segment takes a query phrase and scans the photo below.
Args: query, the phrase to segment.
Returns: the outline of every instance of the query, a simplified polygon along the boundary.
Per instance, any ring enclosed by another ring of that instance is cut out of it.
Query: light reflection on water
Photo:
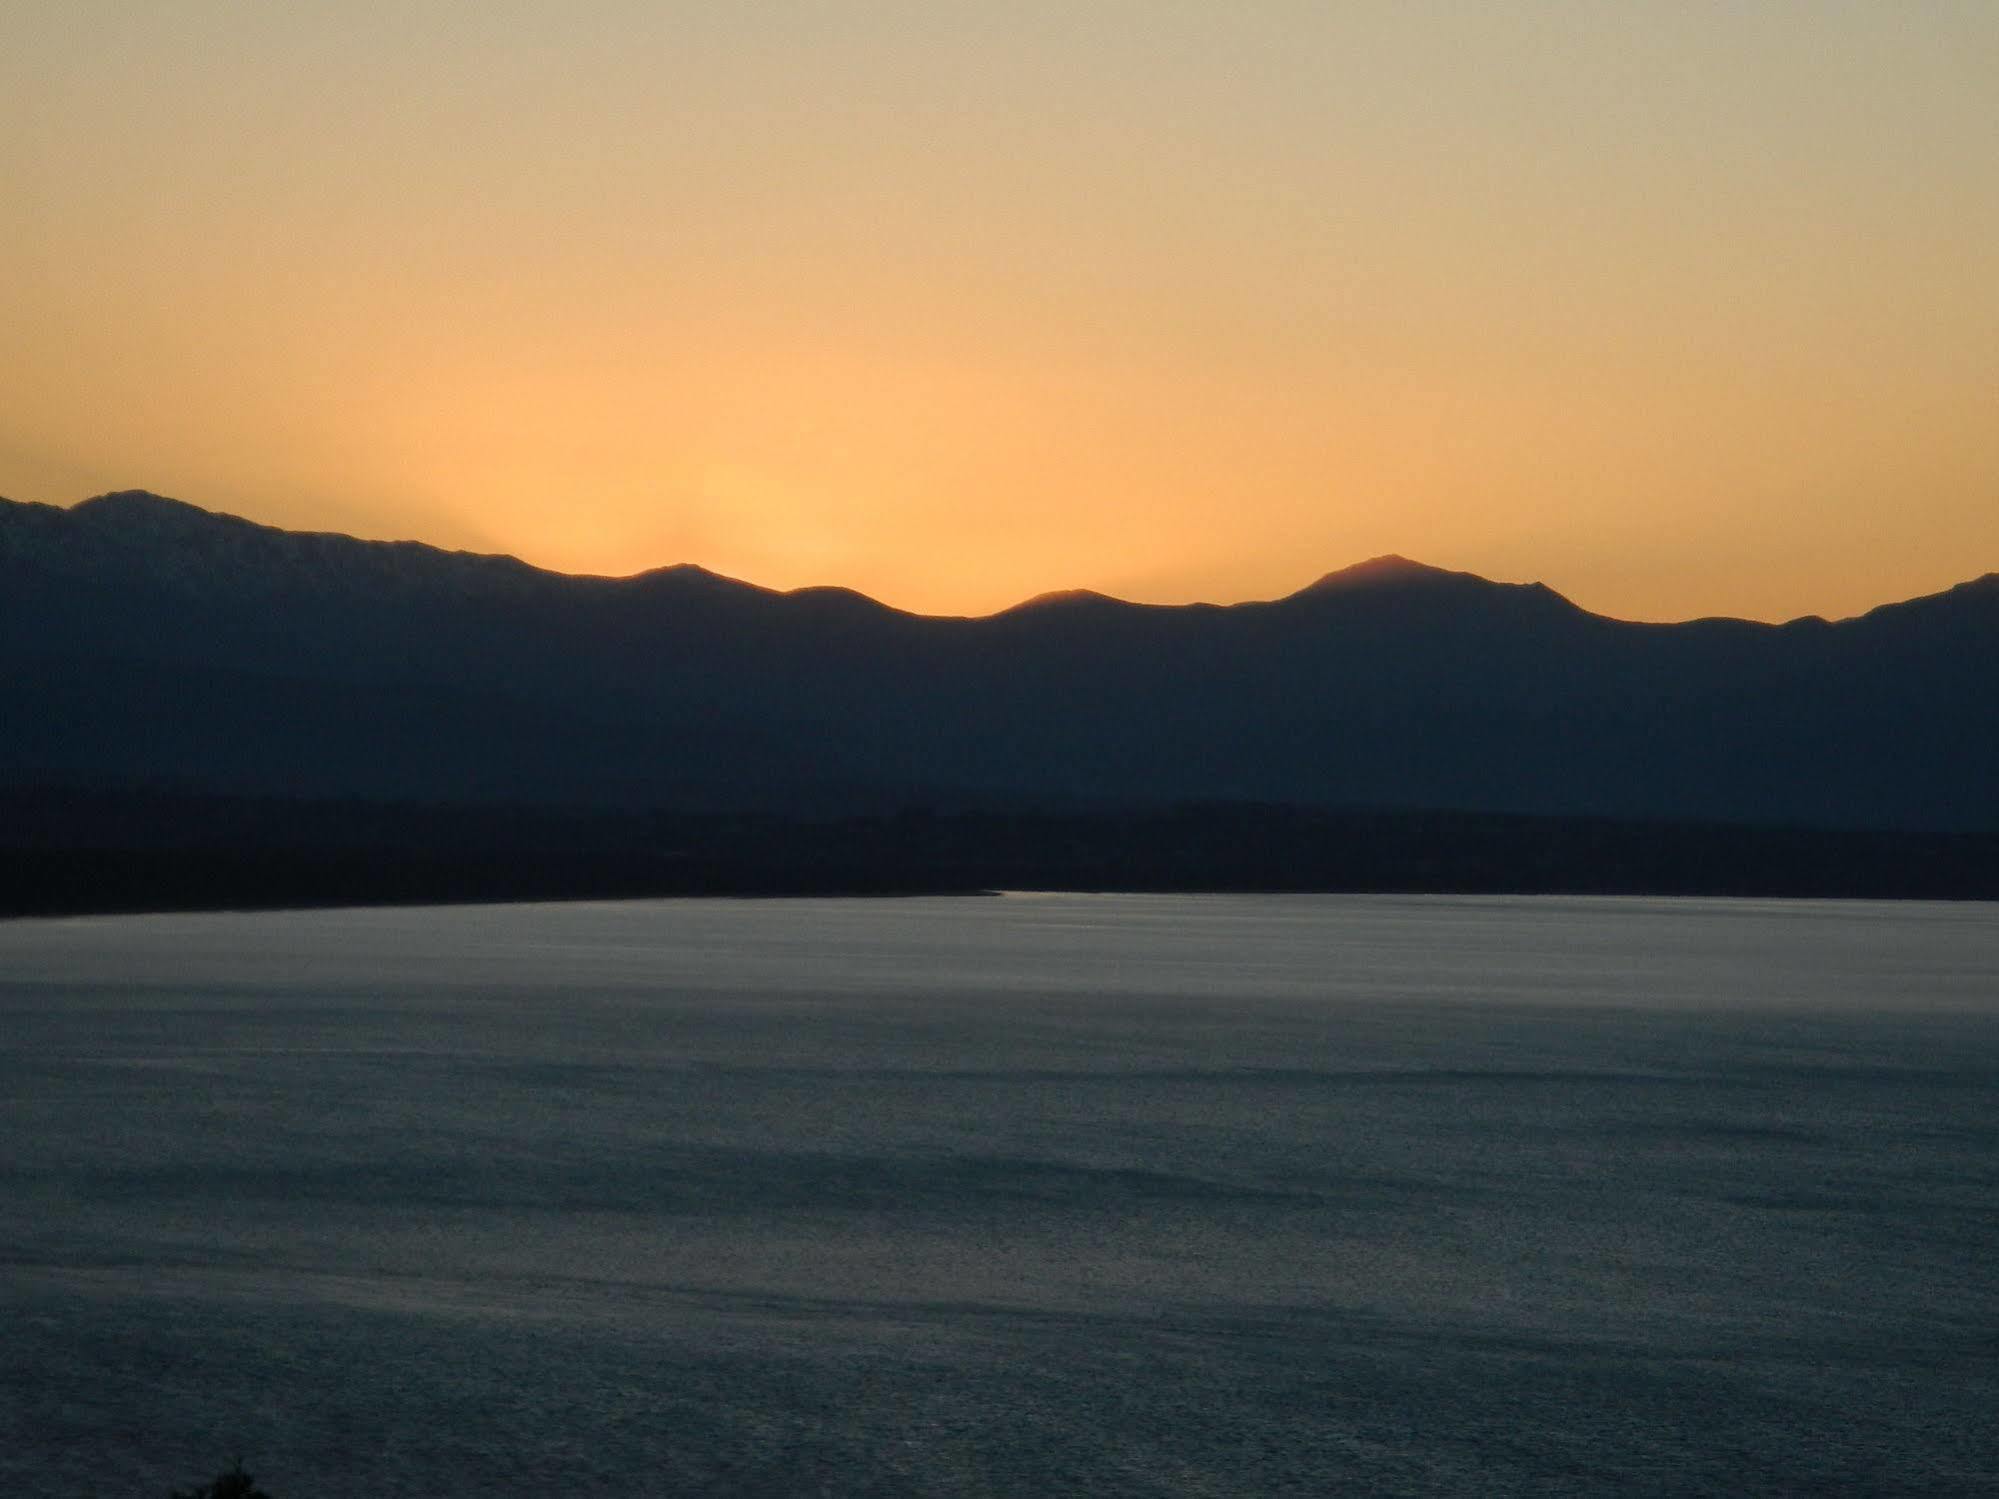
[[[1098,1493],[1990,1491],[1999,1468],[1999,910],[1991,906],[1620,900],[1030,896],[988,900],[676,902],[122,918],[0,924],[0,1253],[7,1262],[0,1470],[28,1492],[154,1492],[213,1473],[240,1450],[279,1499],[368,1492],[485,1493],[598,1480],[623,1493]]]

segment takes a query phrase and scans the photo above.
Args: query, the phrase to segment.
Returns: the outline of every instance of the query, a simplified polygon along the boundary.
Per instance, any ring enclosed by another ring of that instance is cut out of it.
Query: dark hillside
[[[1441,807],[1519,815],[1945,831],[1999,831],[1999,576],[1838,622],[1635,624],[1589,615],[1541,585],[1499,584],[1390,557],[1359,565],[1273,603],[1164,608],[1058,594],[982,619],[913,617],[836,588],[777,593],[683,566],[621,579],[558,576],[506,559],[262,527],[148,495],[124,493],[65,510],[0,502],[0,784],[398,801],[858,816],[910,808],[1255,802],[1321,809]]]

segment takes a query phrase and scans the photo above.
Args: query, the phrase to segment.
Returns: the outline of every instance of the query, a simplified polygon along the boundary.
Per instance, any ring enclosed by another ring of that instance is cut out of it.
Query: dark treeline
[[[764,815],[600,812],[44,790],[0,792],[0,913],[16,915],[122,911],[690,895],[960,893],[1004,888],[1131,891],[1685,894],[1902,898],[1999,898],[1999,835],[1856,831],[1426,811],[1334,811],[1223,803],[1136,810],[979,810],[818,819]]]

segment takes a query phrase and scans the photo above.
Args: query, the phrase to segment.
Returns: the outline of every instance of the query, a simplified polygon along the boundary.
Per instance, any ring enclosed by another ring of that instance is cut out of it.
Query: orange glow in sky
[[[136,486],[274,523],[509,552],[564,570],[624,572],[685,560],[777,587],[838,582],[922,611],[983,611],[1066,586],[1158,601],[1271,597],[1352,560],[1391,551],[1507,579],[1542,579],[1591,609],[1631,617],[1842,615],[1999,568],[1999,9],[1989,4],[1660,6],[1372,4],[655,4],[618,0],[401,7],[0,3],[0,494],[57,503]]]

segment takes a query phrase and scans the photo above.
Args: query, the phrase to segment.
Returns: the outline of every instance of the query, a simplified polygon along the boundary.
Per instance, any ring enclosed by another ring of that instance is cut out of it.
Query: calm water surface
[[[1999,907],[1724,901],[1019,896],[985,900],[634,903],[94,919],[0,923],[0,1484],[9,1494],[157,1495],[215,1472],[239,1451],[278,1498],[569,1491],[639,1494],[1995,1493],[1999,1470]]]

